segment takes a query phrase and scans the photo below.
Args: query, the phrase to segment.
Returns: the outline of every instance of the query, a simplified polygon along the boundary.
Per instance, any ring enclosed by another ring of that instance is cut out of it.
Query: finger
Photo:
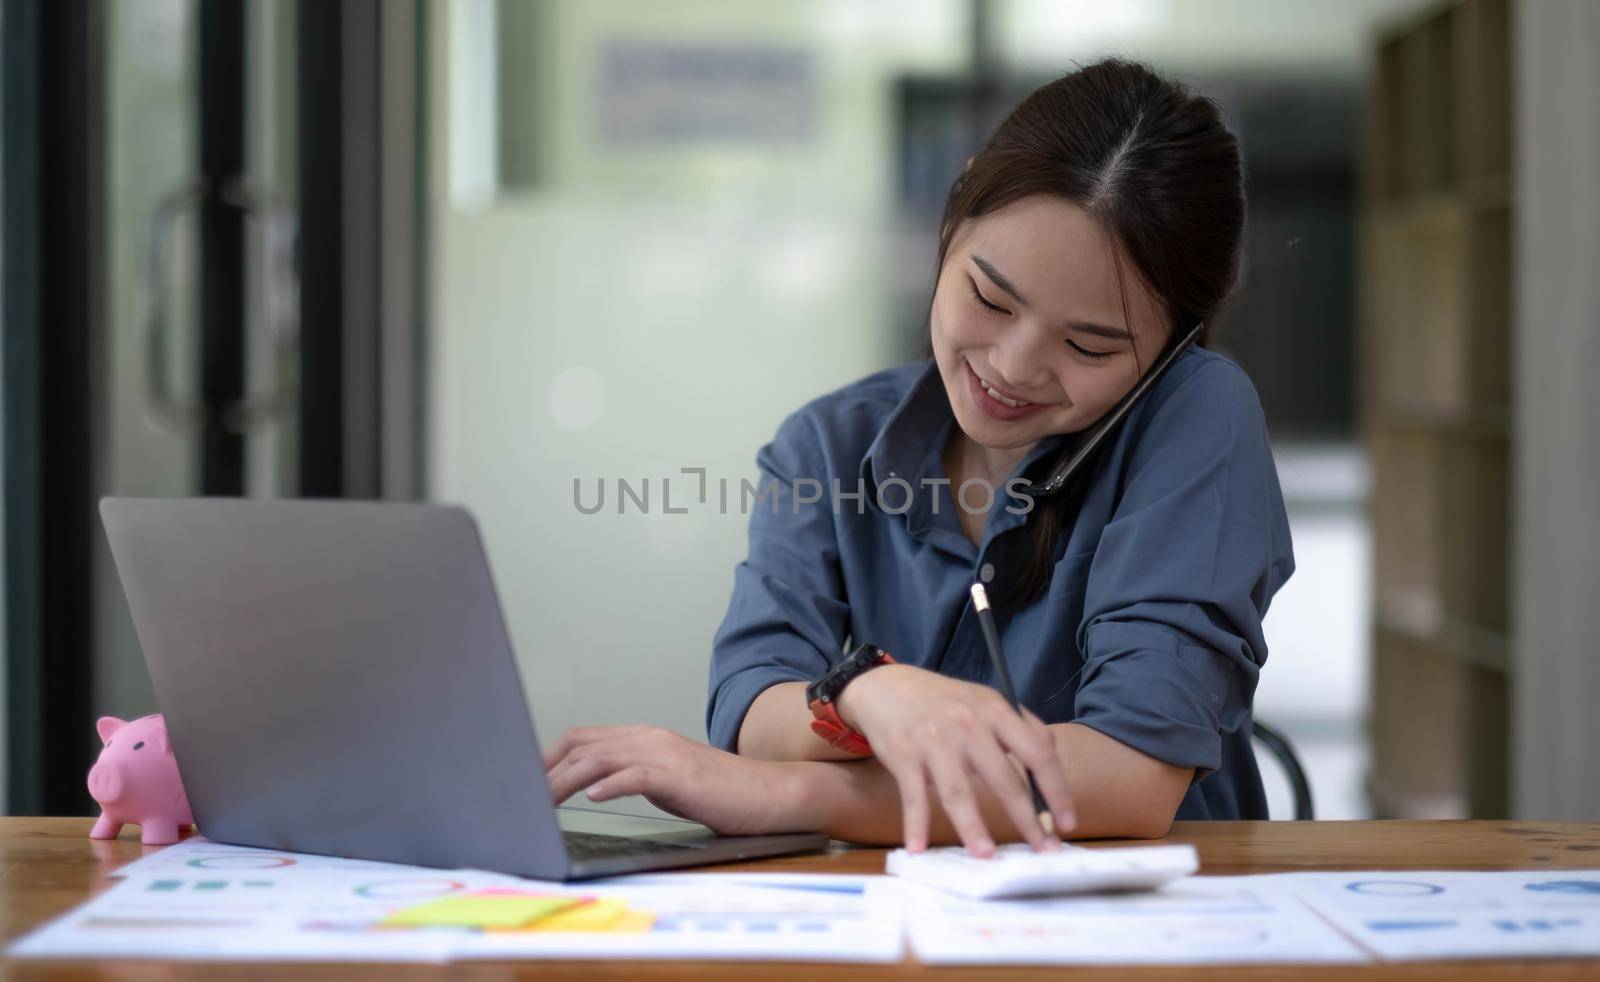
[[[910,852],[921,852],[927,848],[931,820],[926,769],[920,759],[904,752],[900,744],[885,744],[878,747],[876,755],[879,761],[895,780],[901,799],[903,826],[903,844]]]
[[[606,769],[604,762],[592,757],[586,757],[578,760],[569,759],[558,772],[552,772],[548,781],[552,802],[559,806],[570,798],[578,791],[589,786],[619,768]]]
[[[557,786],[569,796],[584,788],[595,779],[595,761],[605,771],[616,771],[632,765],[645,765],[663,773],[670,769],[681,754],[681,745],[691,742],[669,731],[649,725],[611,728],[613,735],[576,748],[546,776],[553,789]]]
[[[553,767],[546,772],[546,780],[551,790],[552,796],[555,797],[557,789],[564,786],[567,775],[571,772],[574,765],[582,759],[583,755],[575,752],[564,757]],[[557,803],[562,799],[556,797]]]
[[[978,810],[973,789],[964,768],[954,753],[942,749],[929,760],[929,767],[942,805],[963,844],[974,856],[987,857],[994,853],[994,844]]]
[[[590,787],[587,796],[591,801],[598,802],[631,795],[646,795],[658,791],[657,783],[658,773],[654,768],[645,765],[635,764],[616,771]]]
[[[997,730],[1005,747],[1032,775],[1053,817],[1058,834],[1068,832],[1076,826],[1075,808],[1063,763],[1056,749],[1054,732],[1036,716],[1024,709],[1025,719],[1012,719]]]
[[[879,759],[895,779],[900,794],[903,819],[903,842],[906,849],[912,852],[921,852],[927,848],[930,817],[926,773],[920,761],[890,760]]]
[[[1069,832],[1076,824],[1075,808],[1064,764],[1058,752],[1054,731],[1025,707],[1022,711],[1025,719],[1010,721],[1001,731],[1002,743],[1033,777],[1054,819],[1059,832]]]
[[[620,726],[573,727],[564,731],[554,747],[544,752],[542,756],[544,767],[548,771],[578,747],[634,735],[650,728],[644,725],[618,725]]]
[[[563,733],[555,744],[544,749],[542,755],[542,766],[547,773],[570,753],[572,747],[571,742],[567,734]]]
[[[552,798],[558,804],[613,773],[645,763],[644,756],[635,748],[613,742],[597,747],[580,748],[567,758],[565,765],[552,772],[549,781]]]
[[[618,741],[607,741],[575,748],[546,774],[553,797],[559,802],[585,787],[585,778],[591,781],[599,776],[596,768],[604,768],[608,761],[623,761],[615,769],[637,760],[640,755],[635,745]]]
[[[1059,840],[1046,834],[1033,803],[1031,791],[997,741],[986,739],[967,747],[968,761],[976,772],[989,786],[1019,833],[1035,851],[1059,850]]]
[[[660,728],[647,724],[623,724],[583,727],[569,727],[563,735],[573,747],[655,731]]]

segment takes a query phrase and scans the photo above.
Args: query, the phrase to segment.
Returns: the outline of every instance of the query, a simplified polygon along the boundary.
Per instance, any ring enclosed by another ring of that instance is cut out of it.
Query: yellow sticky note
[[[426,927],[431,926],[493,928],[519,928],[557,912],[581,903],[583,898],[518,894],[484,894],[447,897],[391,913],[381,924],[385,927]]]
[[[539,932],[611,932],[615,924],[629,913],[626,900],[612,898],[596,900],[590,903],[566,909],[541,919],[529,926],[528,930]]]

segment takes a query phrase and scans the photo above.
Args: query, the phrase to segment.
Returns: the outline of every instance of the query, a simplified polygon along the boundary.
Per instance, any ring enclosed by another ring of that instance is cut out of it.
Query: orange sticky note
[[[613,924],[608,933],[619,934],[640,934],[649,932],[656,918],[652,912],[634,909],[626,912],[623,917]]]

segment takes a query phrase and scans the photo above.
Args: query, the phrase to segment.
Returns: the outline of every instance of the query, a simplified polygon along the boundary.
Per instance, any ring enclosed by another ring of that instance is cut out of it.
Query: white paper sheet
[[[267,874],[338,871],[391,871],[417,868],[408,865],[262,849],[211,842],[202,837],[193,836],[180,842],[151,853],[120,867],[108,875],[118,877],[171,873],[187,873],[202,869],[214,872],[251,872]]]
[[[912,950],[919,960],[932,964],[1157,964],[1361,962],[1368,957],[1270,877],[1190,877],[1153,892],[1024,900],[970,901],[920,886],[910,886],[907,920]]]
[[[525,880],[493,873],[376,864],[378,869],[324,868],[295,854],[273,854],[297,860],[289,864],[192,865],[190,859],[240,853],[193,847],[129,872],[111,889],[12,945],[13,957],[155,957],[171,959],[304,961],[309,960],[440,961],[480,958],[720,958],[894,963],[904,955],[902,884],[887,877],[835,876],[757,877],[673,874],[571,884]],[[650,932],[634,935],[591,933],[483,933],[447,929],[379,930],[375,925],[393,911],[442,896],[505,887],[596,897],[620,897],[657,917]]]
[[[298,869],[290,874],[280,868],[218,871],[214,869],[178,868],[125,877],[112,888],[14,944],[7,953],[15,957],[155,957],[177,959],[444,961],[458,936],[442,932],[374,931],[373,926],[390,912],[434,898],[482,889],[516,885],[520,881],[499,874],[400,867],[378,871]]]
[[[1600,955],[1600,871],[1552,871],[1536,872],[1372,872],[1292,874],[1291,885],[1307,904],[1364,946],[1388,960]]]

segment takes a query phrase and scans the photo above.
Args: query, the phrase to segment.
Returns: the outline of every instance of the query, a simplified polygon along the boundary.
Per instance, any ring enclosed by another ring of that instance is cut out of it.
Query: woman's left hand
[[[807,831],[797,809],[801,798],[794,793],[797,773],[780,762],[757,760],[722,751],[658,726],[581,727],[569,729],[543,757],[553,799],[559,804],[586,787],[592,802],[639,794],[667,812],[705,825],[721,835],[746,835]]]

